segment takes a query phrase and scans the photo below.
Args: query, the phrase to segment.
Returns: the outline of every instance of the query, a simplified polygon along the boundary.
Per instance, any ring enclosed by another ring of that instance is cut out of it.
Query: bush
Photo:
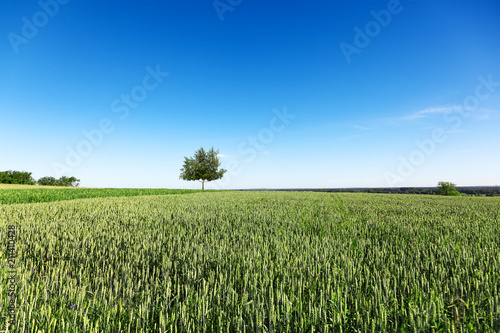
[[[58,184],[58,180],[53,177],[41,177],[37,182],[38,185],[53,186],[57,186]]]
[[[438,194],[442,195],[451,196],[459,196],[462,194],[456,190],[456,184],[449,182],[439,182],[438,185]]]
[[[34,185],[36,184],[35,180],[31,177],[32,173],[23,171],[24,172],[8,170],[10,171],[8,171],[0,172],[0,183],[7,184],[15,184]]]
[[[74,178],[76,177],[69,177],[63,176],[58,180],[59,186],[65,186],[76,187],[79,185],[79,181],[81,180]]]
[[[63,176],[59,179],[55,179],[54,177],[43,177],[38,180],[38,185],[55,186],[61,186],[76,187],[80,184],[78,182],[81,180],[74,178],[76,177],[69,177]]]

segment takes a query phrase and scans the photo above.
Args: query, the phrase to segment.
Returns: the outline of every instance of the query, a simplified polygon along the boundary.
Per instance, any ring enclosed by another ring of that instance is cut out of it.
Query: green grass
[[[0,204],[14,204],[27,203],[50,202],[68,200],[92,198],[121,197],[137,196],[156,195],[181,194],[196,193],[202,190],[157,189],[129,189],[111,188],[103,189],[91,188],[51,187],[45,186],[41,187],[37,186],[31,186],[11,188],[3,186],[0,190]]]
[[[7,225],[16,225],[17,275],[16,330],[24,332],[229,332],[500,332],[500,198],[344,193],[340,194],[297,192],[213,192],[185,195],[128,197],[0,206],[1,243],[7,245]],[[7,296],[6,266],[0,286],[0,331],[5,327]],[[0,253],[0,262],[5,262],[8,254],[5,245]]]

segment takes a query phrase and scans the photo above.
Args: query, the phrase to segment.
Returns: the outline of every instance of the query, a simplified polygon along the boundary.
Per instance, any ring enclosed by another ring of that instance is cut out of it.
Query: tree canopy
[[[80,180],[74,177],[69,177],[63,176],[58,179],[51,177],[43,177],[36,181],[32,176],[32,172],[20,171],[14,171],[10,170],[8,171],[0,172],[0,183],[7,184],[39,185],[78,187]]]
[[[61,186],[76,187],[78,187],[79,183],[80,180],[75,178],[76,177],[69,177],[63,176],[58,179],[57,179],[53,177],[44,177],[40,178],[37,182],[38,185]]]
[[[219,169],[220,163],[218,155],[219,151],[214,150],[213,146],[207,153],[202,147],[194,153],[194,157],[184,157],[184,164],[181,170],[180,179],[188,181],[194,181],[199,180],[202,184],[202,189],[204,189],[204,183],[222,178],[227,171],[224,169]]]
[[[36,182],[33,178],[31,172],[22,171],[24,172],[19,171],[7,170],[9,171],[0,172],[0,183],[7,184],[15,184],[34,185],[37,183]]]
[[[438,194],[442,195],[453,196],[460,196],[461,194],[456,189],[456,184],[449,182],[438,182]]]

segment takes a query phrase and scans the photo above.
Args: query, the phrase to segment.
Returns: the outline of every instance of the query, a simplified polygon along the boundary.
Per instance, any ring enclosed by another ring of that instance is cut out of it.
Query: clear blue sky
[[[451,181],[461,185],[500,185],[500,1],[421,0],[359,1],[251,0],[161,1],[5,0],[0,2],[0,141],[0,170],[31,170],[34,177],[67,175],[80,178],[82,187],[141,187],[200,188],[200,183],[178,180],[183,158],[201,147],[220,149],[222,166],[230,170],[222,180],[208,183],[207,188],[254,188],[436,186],[438,181]]]

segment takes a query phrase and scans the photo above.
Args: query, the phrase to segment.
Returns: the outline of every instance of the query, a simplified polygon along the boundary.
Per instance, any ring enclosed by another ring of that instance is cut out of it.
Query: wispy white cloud
[[[464,132],[467,132],[461,129],[453,129],[445,131],[445,133],[450,134],[466,133]],[[420,130],[424,130],[426,131],[439,129],[440,130],[443,128],[439,126],[424,126],[426,127],[421,127]]]
[[[415,112],[409,115],[402,118],[401,120],[411,120],[429,117],[433,115],[440,114],[448,114],[454,112],[462,111],[464,107],[457,105],[455,106],[449,106],[431,107]]]
[[[429,118],[436,115],[441,115],[462,112],[470,113],[471,112],[461,105],[455,105],[451,106],[441,106],[431,107],[418,111],[406,116],[399,119],[404,121],[421,120],[419,119]],[[489,119],[492,113],[499,113],[500,111],[491,109],[479,108],[472,113],[475,119],[481,120],[485,120]]]

